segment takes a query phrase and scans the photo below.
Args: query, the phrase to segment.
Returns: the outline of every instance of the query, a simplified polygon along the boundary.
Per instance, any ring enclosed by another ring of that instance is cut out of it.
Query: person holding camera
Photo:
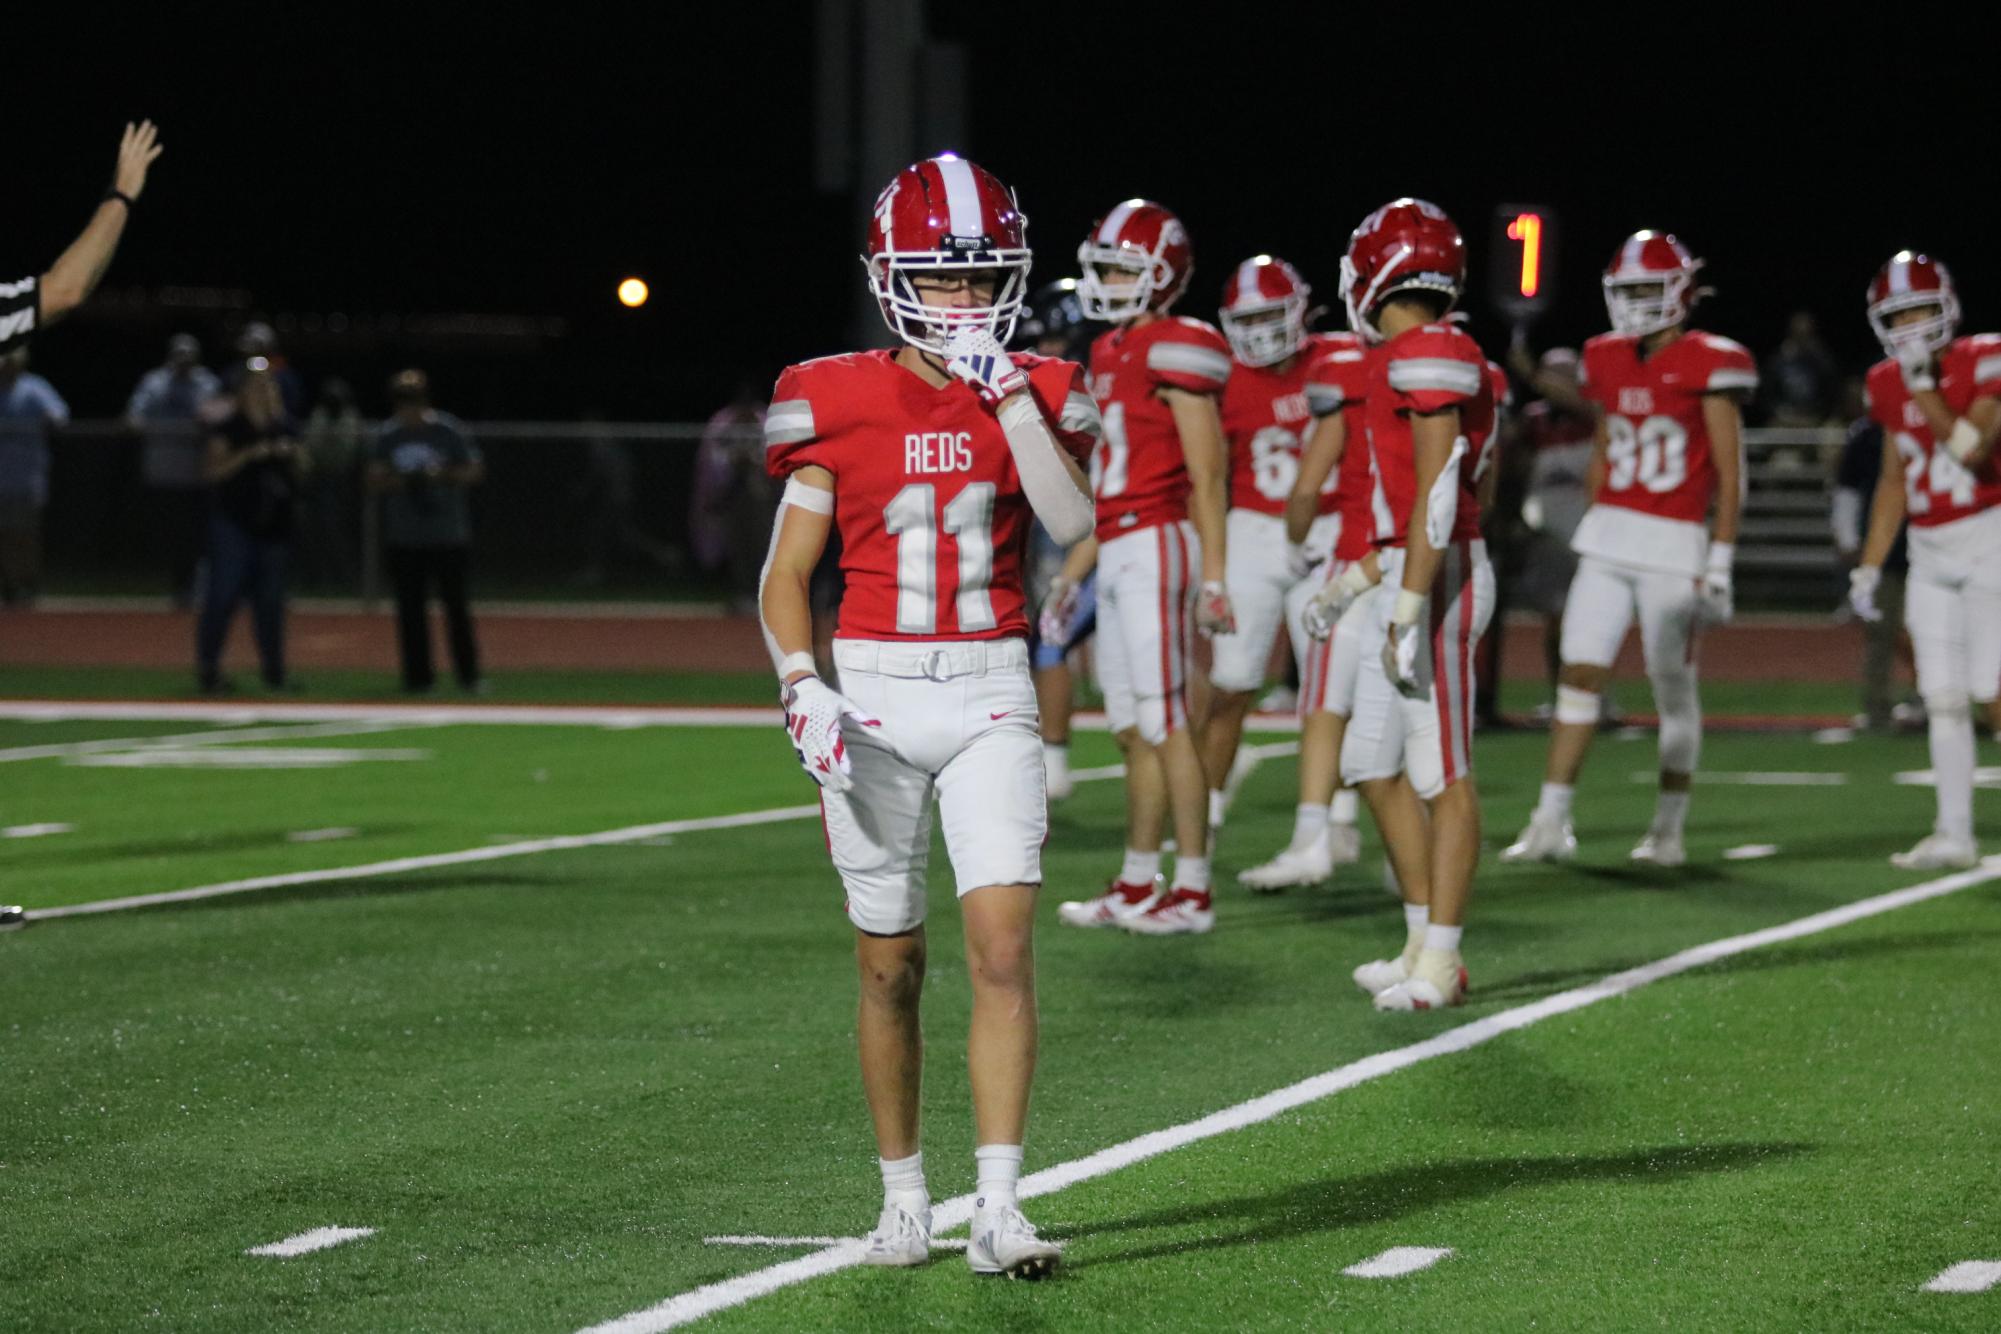
[[[197,625],[197,681],[204,694],[229,689],[219,667],[229,627],[239,603],[249,600],[263,681],[276,690],[289,686],[284,654],[285,576],[300,475],[307,463],[293,423],[285,412],[279,385],[259,358],[248,363],[236,391],[234,410],[214,428],[206,447],[204,475],[212,489],[213,503],[209,527],[209,575]]]
[[[427,616],[429,589],[433,583],[444,607],[453,666],[460,685],[470,693],[480,693],[482,684],[469,602],[469,564],[471,541],[469,489],[484,478],[483,458],[466,427],[455,418],[432,408],[427,375],[411,368],[393,376],[388,387],[394,412],[375,438],[367,475],[368,488],[381,498],[381,529],[386,561],[395,590],[402,683],[408,693],[427,693],[435,683]]]

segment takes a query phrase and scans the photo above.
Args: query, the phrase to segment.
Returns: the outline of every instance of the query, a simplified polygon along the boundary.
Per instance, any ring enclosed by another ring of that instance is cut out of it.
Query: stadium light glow
[[[637,308],[645,304],[649,296],[649,286],[639,277],[628,277],[619,284],[616,295],[621,304],[629,308]]]
[[[1541,246],[1543,222],[1539,214],[1526,212],[1517,215],[1510,223],[1506,233],[1509,239],[1520,242],[1522,246],[1521,266],[1518,288],[1522,297],[1531,298],[1537,295],[1540,286]]]

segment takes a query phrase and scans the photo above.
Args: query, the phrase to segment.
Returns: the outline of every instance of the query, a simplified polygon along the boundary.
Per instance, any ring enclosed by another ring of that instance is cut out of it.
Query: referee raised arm
[[[143,121],[137,125],[127,124],[123,132],[112,184],[86,227],[45,273],[8,281],[0,278],[0,354],[25,343],[39,329],[61,320],[88,297],[107,269],[134,204],[144,188],[148,168],[162,151],[153,122]]]

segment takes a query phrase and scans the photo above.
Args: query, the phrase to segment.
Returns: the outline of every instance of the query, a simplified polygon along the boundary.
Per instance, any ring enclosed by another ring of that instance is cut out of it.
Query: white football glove
[[[1460,490],[1458,472],[1460,463],[1466,453],[1467,443],[1463,436],[1455,441],[1452,451],[1429,491],[1426,520],[1426,537],[1432,547],[1441,550],[1447,546],[1456,522]]]
[[[1325,559],[1325,555],[1315,555],[1309,553],[1304,543],[1287,543],[1287,570],[1289,579],[1295,583],[1305,578]]]
[[[1734,604],[1732,566],[1734,555],[1734,544],[1711,542],[1706,570],[1699,586],[1702,616],[1707,623],[1714,625],[1726,625],[1734,616]]]
[[[784,688],[785,727],[802,767],[822,789],[839,795],[853,787],[851,760],[841,731],[841,719],[851,717],[864,727],[881,727],[880,720],[872,719],[817,677],[807,676]]]
[[[1913,392],[1937,389],[1936,357],[1931,348],[1921,343],[1905,343],[1897,346],[1894,355],[1899,365],[1906,388]]]
[[[1335,627],[1352,602],[1375,583],[1368,574],[1365,561],[1355,561],[1348,564],[1338,577],[1324,582],[1303,609],[1303,623],[1310,637],[1316,640],[1324,640],[1332,634]]]
[[[1856,616],[1863,621],[1873,623],[1881,620],[1883,615],[1876,602],[1876,594],[1882,579],[1882,571],[1879,566],[1859,565],[1850,571],[1849,603]]]
[[[1233,608],[1226,587],[1222,582],[1213,581],[1202,584],[1196,610],[1196,620],[1199,631],[1211,636],[1235,633],[1236,625]]]
[[[1015,365],[1006,350],[989,329],[962,328],[948,337],[946,370],[949,374],[966,382],[988,403],[995,403],[1024,388],[1028,382],[1027,374]]]
[[[1038,634],[1043,644],[1059,646],[1066,645],[1080,596],[1080,585],[1058,575],[1052,581],[1039,613],[1038,622]]]
[[[1392,686],[1405,697],[1415,699],[1423,697],[1426,692],[1418,681],[1418,657],[1424,631],[1417,623],[1399,623],[1393,620],[1389,626],[1383,653],[1383,666]]]

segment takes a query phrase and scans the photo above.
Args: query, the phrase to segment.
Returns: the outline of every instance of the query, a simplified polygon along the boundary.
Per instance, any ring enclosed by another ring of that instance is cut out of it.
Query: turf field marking
[[[1900,772],[1894,775],[1893,782],[1905,786],[1932,787],[1937,784],[1934,770],[1921,770]],[[1974,783],[1977,788],[1988,789],[2001,788],[2001,767],[1981,766],[1974,769]]]
[[[1345,1276],[1370,1279],[1394,1278],[1421,1271],[1454,1254],[1453,1248],[1393,1247],[1341,1271]]]
[[[722,1235],[703,1238],[705,1245],[747,1246],[751,1247],[838,1246],[853,1239],[828,1236],[773,1237],[749,1235]],[[930,1244],[933,1250],[966,1250],[969,1244],[968,1239],[934,1239]]]
[[[1813,733],[1811,738],[1816,744],[1831,745],[1846,744],[1855,740],[1856,732],[1854,727],[1838,726],[1819,729]]]
[[[1698,945],[1650,963],[1452,1028],[1423,1041],[1371,1055],[1197,1119],[1143,1135],[1021,1178],[1017,1192],[1023,1200],[1054,1193],[1186,1146],[1246,1128],[1434,1058],[1462,1052],[1548,1019],[1631,993],[1646,985],[1746,952],[1806,937],[2001,879],[2001,857],[1993,857],[1975,868],[1843,905],[1772,927]],[[815,1253],[672,1296],[657,1304],[587,1328],[582,1334],[658,1334],[782,1289],[859,1265],[867,1249],[861,1239],[848,1239]],[[933,1205],[933,1233],[948,1232],[970,1221],[975,1197],[970,1193]]]
[[[420,749],[390,749],[263,747],[148,747],[118,752],[77,756],[64,761],[71,766],[140,769],[272,770],[328,769],[373,762],[419,762],[433,758],[432,751]]]
[[[1816,771],[1789,772],[1732,771],[1701,771],[1694,775],[1695,781],[1707,785],[1775,786],[1846,786],[1849,780],[1847,773]],[[1630,782],[1652,785],[1659,781],[1658,771],[1636,771],[1630,775]]]
[[[278,1242],[246,1250],[246,1255],[292,1258],[374,1235],[375,1228],[362,1228],[325,1227],[311,1230]]]
[[[308,726],[292,725],[257,728],[237,727],[181,735],[109,739],[0,749],[0,763],[28,761],[49,758],[71,758],[130,751],[234,744],[238,742],[305,739],[378,733],[403,728],[412,724],[379,719],[354,719]],[[31,721],[55,721],[60,719],[31,719]]]
[[[1966,1261],[1948,1267],[1924,1286],[1923,1290],[1929,1292],[1978,1293],[1987,1291],[2001,1283],[2001,1261]]]
[[[8,827],[0,830],[0,838],[19,839],[49,836],[72,832],[75,827],[71,824],[55,822],[46,822]]]
[[[345,839],[355,837],[360,833],[359,829],[351,827],[328,828],[296,831],[287,834],[287,841],[294,844],[312,843]]]
[[[1779,845],[1763,844],[1750,844],[1728,849],[1722,853],[1723,859],[1731,861],[1744,861],[1764,859],[1776,856],[1780,850]]]

